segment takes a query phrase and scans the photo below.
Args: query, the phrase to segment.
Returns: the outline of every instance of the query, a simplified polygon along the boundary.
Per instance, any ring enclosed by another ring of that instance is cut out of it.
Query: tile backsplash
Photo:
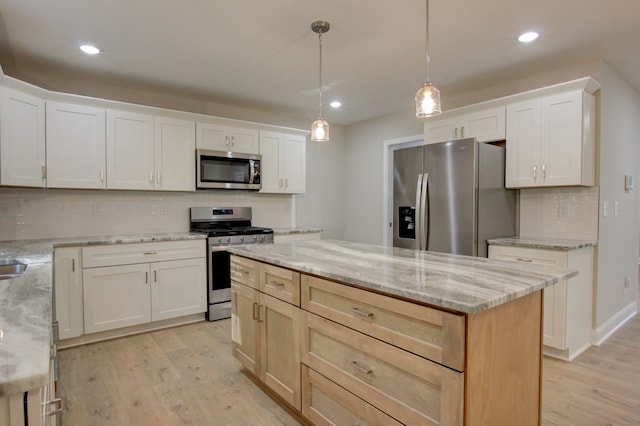
[[[199,206],[253,206],[253,224],[257,226],[280,227],[290,227],[292,218],[292,195],[257,194],[245,191],[200,191],[192,193],[113,191],[18,189],[0,188],[0,240],[76,237],[121,234],[126,235],[143,233],[186,232],[189,228],[189,208]]]
[[[564,188],[547,188],[525,189],[520,190],[520,236],[527,237],[538,237],[585,240],[598,240],[599,187],[579,187]]]

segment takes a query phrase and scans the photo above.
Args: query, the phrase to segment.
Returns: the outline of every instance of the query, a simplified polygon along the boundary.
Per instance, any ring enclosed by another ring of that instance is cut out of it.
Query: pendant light
[[[322,115],[322,34],[328,32],[330,28],[330,24],[325,21],[316,21],[311,24],[312,31],[318,34],[319,44],[319,117],[312,123],[311,130],[311,141],[324,142],[329,141],[329,125]]]
[[[426,0],[426,50],[425,73],[425,83],[417,92],[415,96],[416,108],[416,118],[425,118],[438,115],[442,112],[440,100],[440,91],[430,82],[429,75],[429,63],[430,59],[429,54],[429,0]]]

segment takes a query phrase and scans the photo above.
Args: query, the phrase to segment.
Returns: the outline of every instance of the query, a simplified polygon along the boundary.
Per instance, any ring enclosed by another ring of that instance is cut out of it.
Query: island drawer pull
[[[259,304],[257,303],[253,303],[253,315],[252,315],[254,320],[259,320]]]
[[[353,312],[363,317],[369,318],[373,318],[375,313],[364,311],[356,307],[352,307],[351,310]]]
[[[242,274],[247,275],[249,274],[249,271],[246,269],[242,268],[238,268],[238,272]]]
[[[269,282],[271,283],[269,284],[280,287],[284,287],[285,285],[285,283],[273,280]]]
[[[144,255],[155,255],[158,253],[155,251],[152,251],[148,252],[144,252]]]
[[[521,258],[517,258],[518,261],[525,262],[532,262],[532,259]]]
[[[361,365],[356,361],[355,360],[350,364],[352,364],[354,368],[355,368],[361,372],[368,375],[372,373],[372,369],[368,367]]]

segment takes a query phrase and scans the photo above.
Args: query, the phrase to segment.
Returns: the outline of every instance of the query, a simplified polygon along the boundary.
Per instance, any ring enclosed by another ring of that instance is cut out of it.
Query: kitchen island
[[[232,325],[233,353],[256,378],[314,424],[324,424],[367,421],[374,424],[539,424],[541,404],[542,324],[542,289],[576,275],[577,271],[493,261],[488,259],[326,240],[232,248]]]

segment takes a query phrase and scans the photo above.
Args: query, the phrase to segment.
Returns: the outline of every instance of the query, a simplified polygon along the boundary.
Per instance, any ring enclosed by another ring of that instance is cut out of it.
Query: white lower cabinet
[[[113,244],[56,248],[54,255],[55,309],[61,340],[74,338],[84,335],[203,313],[206,309],[206,241],[202,239],[143,243]]]
[[[83,300],[81,252],[81,247],[65,247],[63,248],[56,248],[54,252],[54,280],[55,302],[55,319],[58,323],[59,329],[59,339],[66,339],[80,336],[84,333]]]
[[[544,289],[544,317],[543,334],[544,354],[570,361],[585,350],[591,345],[592,302],[593,280],[593,247],[588,247],[572,250],[561,250],[489,245],[489,258],[535,264],[550,265],[555,267],[577,269],[580,273],[575,277]]]

